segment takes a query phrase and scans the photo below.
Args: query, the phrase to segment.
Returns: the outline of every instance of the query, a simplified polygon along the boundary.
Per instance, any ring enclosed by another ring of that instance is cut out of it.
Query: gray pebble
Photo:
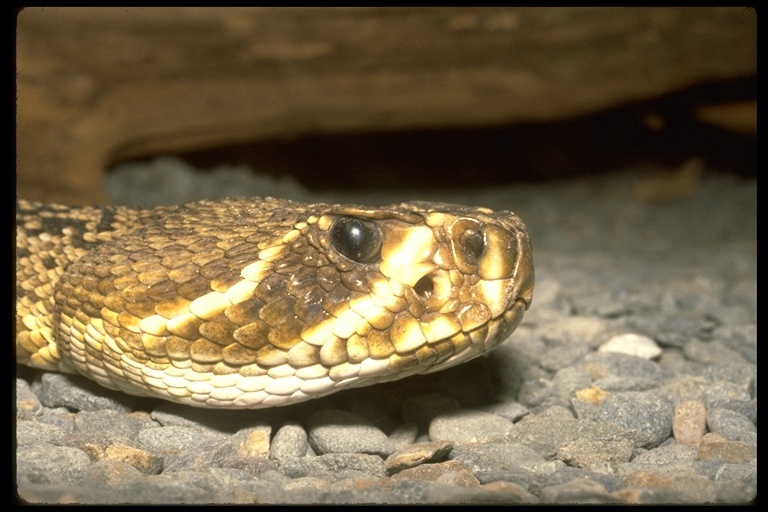
[[[25,480],[35,483],[60,483],[75,484],[79,482],[85,469],[92,463],[89,457],[84,451],[77,448],[62,446],[57,446],[41,443],[18,449],[16,461],[17,481]]]
[[[757,487],[757,466],[754,464],[740,464],[726,463],[719,466],[717,472],[714,476],[714,480],[717,482],[727,482],[729,483],[742,482],[752,487]]]
[[[505,400],[502,402],[486,406],[482,410],[502,417],[514,423],[518,421],[529,413],[529,409],[517,401],[511,400]]]
[[[316,476],[327,477],[331,474],[338,475],[333,479],[337,479],[341,476],[383,476],[385,472],[385,466],[380,456],[357,453],[330,453],[311,457],[300,457],[284,460],[280,467],[280,472],[292,478],[296,478],[308,476]]]
[[[541,354],[539,361],[541,366],[546,369],[556,371],[561,369],[565,369],[579,361],[590,352],[590,348],[585,345],[576,344],[570,345],[558,345]]]
[[[715,408],[707,411],[706,419],[710,432],[717,433],[730,440],[743,442],[756,445],[757,443],[757,430],[755,425],[745,416],[729,409],[719,408]]]
[[[649,379],[658,378],[661,374],[661,369],[657,363],[626,354],[605,352],[601,353],[592,353],[586,356],[581,363],[583,367],[593,374],[594,378],[603,378],[609,376],[614,376],[626,378],[632,378]]]
[[[600,482],[584,479],[573,479],[564,483],[541,488],[539,495],[543,504],[569,504],[577,502],[580,504],[603,504],[620,503],[624,501],[612,495]]]
[[[750,420],[753,424],[757,424],[757,400],[755,399],[745,401],[733,399],[724,399],[722,400],[713,400],[709,401],[709,407],[713,409],[719,408],[731,410],[744,416]]]
[[[597,405],[577,399],[572,402],[578,418],[611,423],[633,430],[635,434],[637,446],[657,446],[670,437],[672,429],[673,411],[673,405],[669,400],[658,394],[651,392],[627,392],[608,394],[604,401]]]
[[[549,474],[564,466],[562,462],[548,460],[537,451],[523,444],[514,442],[494,442],[490,443],[463,443],[455,444],[450,454],[450,458],[460,462],[474,473],[488,473],[494,471],[522,471],[540,474]]]
[[[168,426],[170,427],[164,427],[150,428],[140,431],[137,437],[137,441],[150,450],[162,453],[178,453],[198,445],[203,440],[207,438],[222,439],[226,439],[227,436],[220,434],[216,435],[205,429],[194,427]]]
[[[624,486],[624,482],[619,478],[609,473],[595,472],[580,468],[567,466],[559,469],[555,472],[542,476],[540,486],[547,487],[557,485],[568,482],[575,479],[582,480],[588,480],[598,482],[609,492],[613,492],[620,489]]]
[[[517,441],[536,449],[545,458],[556,458],[573,466],[592,469],[603,470],[604,466],[630,460],[635,440],[632,432],[628,430],[609,423],[598,423],[590,421],[581,421],[570,418],[551,418],[537,417],[521,421],[514,432],[507,437],[511,441]]]
[[[616,392],[631,391],[645,391],[658,387],[662,377],[623,377],[614,375],[609,376],[597,379],[593,382],[593,386],[597,387],[606,391]]]
[[[335,409],[323,409],[313,414],[307,421],[309,442],[317,454],[340,453],[360,453],[377,454],[383,457],[390,455],[395,449],[393,444],[384,433],[362,417],[346,411]]]
[[[757,494],[757,489],[756,485],[750,485],[739,480],[730,480],[732,481],[716,482],[716,503],[747,505],[753,504],[753,499]]]
[[[554,389],[554,393],[566,403],[578,390],[589,387],[592,383],[592,374],[583,367],[568,367],[558,370],[553,378],[552,382]]]
[[[55,445],[60,444],[61,440],[65,437],[66,433],[60,426],[52,424],[35,421],[24,420],[17,421],[16,430],[16,442],[18,447],[40,443],[46,443]]]
[[[270,457],[279,463],[290,458],[302,457],[307,454],[308,446],[308,437],[306,432],[300,424],[292,422],[286,424],[279,428],[273,437],[270,449]]]
[[[183,450],[173,453],[164,452],[165,462],[165,472],[194,471],[200,471],[212,468],[235,468],[257,475],[269,470],[277,470],[276,463],[268,459],[270,427],[266,426],[258,426],[242,430],[232,436],[216,435],[200,436],[199,441]],[[183,427],[163,427],[167,428],[185,428]]]
[[[651,319],[636,319],[632,322],[640,331],[648,334],[661,344],[666,346],[683,347],[692,339],[702,336],[706,336],[715,327],[715,323],[700,313],[684,311],[679,311],[674,314],[655,317]]]
[[[101,486],[107,489],[127,486],[142,477],[142,473],[130,464],[124,462],[111,460],[103,460],[92,463],[83,473],[82,479],[95,486]]]
[[[682,444],[670,444],[672,445],[662,446],[655,449],[646,451],[633,458],[633,463],[644,464],[651,464],[668,465],[679,462],[688,462],[696,460],[698,452],[696,447]]]
[[[484,411],[463,409],[444,413],[435,417],[429,426],[429,438],[435,441],[450,441],[458,443],[467,442],[485,442],[500,438],[513,429],[514,425],[507,419]]]
[[[152,428],[158,426],[147,417],[143,418],[132,415],[127,415],[115,410],[101,410],[99,411],[81,411],[75,415],[75,430],[80,433],[108,435],[114,437],[132,440],[135,439],[140,431],[145,428]]]
[[[633,456],[634,441],[627,438],[615,437],[604,439],[597,437],[590,438],[580,438],[559,446],[556,453],[557,458],[570,466],[587,469],[603,470],[629,460]]]
[[[31,420],[43,414],[43,406],[34,392],[30,388],[29,384],[24,379],[16,379],[16,414],[18,419],[27,420]]]
[[[722,364],[717,363],[709,366],[704,370],[703,375],[713,382],[725,381],[747,392],[752,389],[757,378],[757,368],[755,364],[740,363]]]
[[[528,380],[523,383],[517,397],[520,403],[529,408],[533,408],[538,407],[550,402],[552,397],[555,393],[556,389],[550,379],[542,378],[532,380]]]
[[[738,352],[731,349],[726,346],[719,340],[703,341],[699,339],[692,339],[683,346],[685,356],[694,361],[711,364],[722,363],[747,363],[748,361]]]
[[[53,373],[45,373],[42,377],[42,383],[40,397],[41,402],[50,407],[65,407],[79,411],[92,411],[108,409],[125,412],[133,409],[137,400],[136,398],[119,392],[107,389],[94,382],[79,376]]]
[[[713,408],[715,403],[727,401],[748,402],[751,398],[750,393],[738,385],[725,381],[716,381],[707,386],[704,390],[703,399],[709,408]]]
[[[756,364],[757,360],[757,327],[755,323],[739,321],[740,322],[733,322],[733,325],[724,325],[717,328],[712,335],[713,339],[720,341],[724,346],[740,354],[750,363]],[[745,311],[745,308],[740,308],[734,313],[738,314]]]
[[[547,341],[564,347],[568,346],[579,345],[595,348],[602,342],[607,330],[607,326],[604,320],[596,317],[586,316],[571,316],[562,319],[557,323],[545,326],[540,334],[543,339]]]
[[[536,418],[568,419],[574,419],[575,417],[574,412],[570,408],[560,405],[553,405],[542,408],[538,408],[535,415]]]

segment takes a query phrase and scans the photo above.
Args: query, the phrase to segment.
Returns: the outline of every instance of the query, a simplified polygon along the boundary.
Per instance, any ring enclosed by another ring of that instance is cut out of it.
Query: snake
[[[511,336],[533,299],[534,271],[530,238],[522,220],[513,212],[435,202],[414,202],[375,207],[350,204],[310,204],[268,197],[200,201],[181,205],[138,208],[123,206],[70,206],[17,200],[16,261],[16,363],[46,370],[82,375],[109,389],[203,408],[254,409],[288,405],[340,391],[446,369],[484,354]]]

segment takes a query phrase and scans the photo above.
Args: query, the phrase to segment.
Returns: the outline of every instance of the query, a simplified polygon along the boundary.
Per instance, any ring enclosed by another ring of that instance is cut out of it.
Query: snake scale
[[[352,205],[303,204],[274,198],[203,201],[179,206],[136,209],[125,207],[74,207],[17,201],[16,362],[48,370],[82,374],[106,387],[141,396],[150,396],[199,407],[249,409],[286,405],[351,388],[444,369],[480,355],[507,338],[518,325],[532,298],[534,275],[531,245],[524,224],[514,213],[439,203],[416,202],[377,208]]]

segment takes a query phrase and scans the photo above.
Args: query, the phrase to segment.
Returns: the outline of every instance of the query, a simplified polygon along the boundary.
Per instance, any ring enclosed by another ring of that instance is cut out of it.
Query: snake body
[[[135,209],[124,207],[70,207],[21,201],[17,202],[16,357],[19,363],[49,370],[82,374],[108,388],[200,407],[244,409],[286,405],[356,387],[444,369],[478,356],[504,340],[517,327],[532,298],[534,275],[530,240],[523,222],[513,213],[439,203],[417,202],[378,208],[350,205],[306,204],[269,198],[196,202],[181,206]]]

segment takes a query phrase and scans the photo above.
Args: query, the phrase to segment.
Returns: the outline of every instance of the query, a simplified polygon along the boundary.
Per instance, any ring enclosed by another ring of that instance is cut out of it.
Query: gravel
[[[514,210],[527,222],[535,249],[537,284],[532,307],[513,336],[487,356],[447,371],[344,392],[286,408],[251,411],[212,411],[127,396],[101,388],[84,379],[18,368],[16,386],[16,473],[19,499],[32,503],[95,503],[453,504],[576,503],[580,504],[749,503],[757,494],[756,182],[706,174],[693,196],[660,205],[632,200],[631,189],[641,177],[627,173],[591,180],[468,191],[407,191],[394,197],[380,190],[354,194],[308,192],[291,180],[258,179],[241,167],[200,175],[172,158],[112,173],[107,181],[116,203],[175,202],[226,195],[277,195],[298,200],[382,204],[413,199],[442,200]],[[148,187],[158,174],[175,195],[160,195],[161,185]]]

